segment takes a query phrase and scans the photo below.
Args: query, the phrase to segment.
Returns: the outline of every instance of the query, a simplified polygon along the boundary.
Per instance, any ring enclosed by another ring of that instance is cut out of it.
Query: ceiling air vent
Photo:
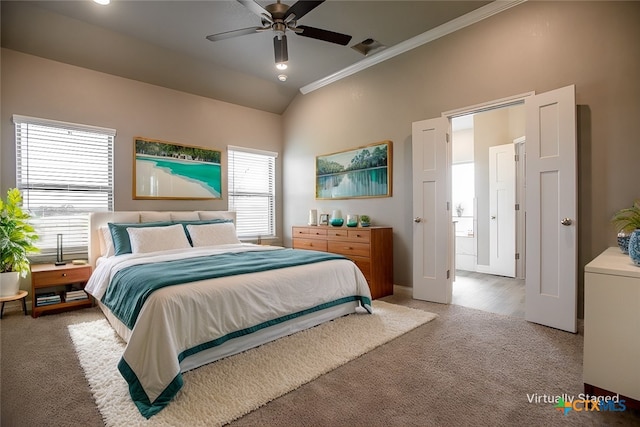
[[[352,50],[353,49],[366,56],[377,52],[387,47],[386,46],[375,40],[371,38],[368,38],[358,44],[352,46]]]

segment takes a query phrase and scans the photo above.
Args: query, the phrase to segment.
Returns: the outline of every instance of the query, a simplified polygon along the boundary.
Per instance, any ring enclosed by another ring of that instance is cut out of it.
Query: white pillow
[[[146,253],[174,249],[190,248],[190,244],[184,231],[184,227],[180,224],[175,225],[159,227],[128,227],[127,231],[130,240],[132,253]]]
[[[112,237],[110,230],[108,226],[101,226],[98,233],[101,252],[101,256],[108,257],[115,255],[115,250]]]
[[[237,237],[235,227],[233,222],[225,222],[223,223],[211,224],[195,225],[191,224],[187,225],[187,230],[191,238],[193,247],[211,246],[216,245],[240,243],[239,239]]]

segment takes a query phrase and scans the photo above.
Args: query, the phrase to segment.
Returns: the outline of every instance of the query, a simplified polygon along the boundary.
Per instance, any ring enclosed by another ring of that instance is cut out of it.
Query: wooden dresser
[[[294,226],[292,229],[293,249],[307,249],[341,254],[351,259],[361,270],[368,282],[373,299],[393,294],[393,232],[391,227],[347,227],[317,226]]]

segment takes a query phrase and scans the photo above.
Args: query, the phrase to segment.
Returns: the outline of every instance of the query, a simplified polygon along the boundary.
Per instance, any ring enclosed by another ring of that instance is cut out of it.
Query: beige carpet
[[[107,426],[131,426],[222,425],[228,423],[375,348],[437,317],[431,313],[374,300],[374,315],[358,314],[350,315],[191,371],[184,374],[184,386],[170,405],[149,420],[141,416],[129,396],[126,383],[116,368],[125,345],[104,320],[69,325],[69,331],[97,405]]]

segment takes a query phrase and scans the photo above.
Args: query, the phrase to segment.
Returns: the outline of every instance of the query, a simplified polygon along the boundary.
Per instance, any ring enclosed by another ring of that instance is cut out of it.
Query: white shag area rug
[[[435,318],[436,314],[374,300],[374,315],[359,313],[346,316],[187,372],[183,374],[184,385],[171,403],[159,413],[147,420],[139,412],[130,398],[127,385],[116,367],[126,345],[116,334],[105,319],[68,326],[75,348],[98,407],[107,426],[207,426],[224,425],[385,343]]]

